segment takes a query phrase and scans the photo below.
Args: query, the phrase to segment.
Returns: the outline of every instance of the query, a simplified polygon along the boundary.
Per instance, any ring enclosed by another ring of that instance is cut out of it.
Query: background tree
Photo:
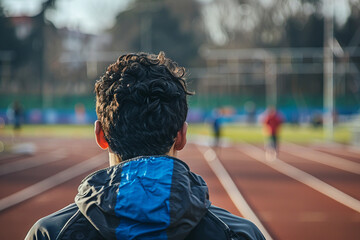
[[[324,12],[328,5],[327,0],[271,0],[267,1],[239,0],[214,0],[202,8],[205,30],[209,37],[211,43],[216,46],[227,47],[239,47],[243,48],[250,47],[323,47],[323,20]],[[359,7],[360,5],[360,0],[349,0],[347,1],[334,1],[335,7],[335,36],[342,36],[341,43],[348,41],[360,25]],[[337,9],[337,4],[343,4],[343,9]],[[343,31],[348,32],[347,41],[345,35]]]
[[[153,1],[137,0],[132,2],[127,10],[120,13],[117,17],[116,24],[110,31],[113,37],[112,49],[120,51],[143,51],[156,53],[160,51],[165,51],[168,56],[183,64],[188,66],[199,62],[199,57],[198,50],[203,42],[203,36],[200,24],[199,4],[195,1],[190,0],[180,1],[173,1],[165,0]]]
[[[2,5],[2,3],[0,0],[0,33],[1,37],[0,46],[0,51],[14,51],[17,49],[19,42],[18,42],[15,34],[15,30],[12,26],[12,24],[10,20],[5,14],[4,9]]]

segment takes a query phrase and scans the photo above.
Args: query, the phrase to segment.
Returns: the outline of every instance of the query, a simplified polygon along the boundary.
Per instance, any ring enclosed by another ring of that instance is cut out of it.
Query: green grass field
[[[24,125],[18,134],[24,137],[55,137],[78,138],[93,138],[93,125]],[[303,143],[320,142],[325,140],[324,134],[322,128],[318,128],[298,126],[284,125],[281,130],[280,141],[289,141],[299,143]],[[223,136],[231,141],[236,142],[263,143],[264,139],[263,131],[261,126],[235,125],[226,125],[223,132]],[[334,130],[334,141],[337,142],[347,144],[351,141],[351,132],[349,127],[345,126],[337,126]],[[212,128],[207,124],[189,124],[188,133],[191,136],[197,135],[212,136]],[[11,136],[13,133],[11,126],[6,126],[0,130],[0,135],[7,136]]]
[[[298,126],[284,125],[282,128],[280,134],[280,141],[287,141],[299,143],[309,143],[314,142],[325,141],[324,133],[322,128],[318,128]],[[239,142],[260,143],[264,142],[265,137],[263,130],[261,126],[235,125],[229,125],[224,127],[223,136],[233,142]],[[347,144],[351,141],[351,133],[349,128],[345,126],[339,126],[334,129],[334,141],[337,142]],[[189,133],[192,134],[208,135],[208,136],[212,134],[210,126],[203,124],[199,125],[194,125],[189,127]]]

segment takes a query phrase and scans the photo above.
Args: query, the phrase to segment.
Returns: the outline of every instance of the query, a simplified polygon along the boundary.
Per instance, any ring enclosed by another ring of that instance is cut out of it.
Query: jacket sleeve
[[[237,216],[232,214],[224,209],[211,205],[210,210],[215,214],[230,227],[231,230],[241,237],[244,237],[245,239],[254,240],[265,240],[265,238],[261,232],[257,227],[255,224],[248,220]]]

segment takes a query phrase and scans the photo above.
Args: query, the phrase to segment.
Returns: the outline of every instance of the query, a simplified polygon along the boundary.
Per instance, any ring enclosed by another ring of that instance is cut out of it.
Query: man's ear
[[[101,124],[99,120],[96,120],[94,125],[94,130],[96,141],[98,145],[101,149],[105,150],[109,147],[108,143],[105,138],[104,135],[104,133]]]
[[[183,149],[185,147],[187,140],[186,135],[187,133],[188,123],[186,122],[185,121],[181,129],[178,131],[177,136],[175,140],[174,149],[178,151]]]

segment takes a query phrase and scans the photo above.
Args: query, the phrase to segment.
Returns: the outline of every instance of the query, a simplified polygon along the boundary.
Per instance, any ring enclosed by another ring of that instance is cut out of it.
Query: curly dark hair
[[[150,155],[162,155],[168,153],[175,140],[177,133],[181,128],[186,119],[188,110],[187,99],[187,95],[192,95],[193,93],[188,91],[185,76],[186,73],[184,68],[177,65],[177,63],[165,57],[164,53],[160,52],[158,56],[152,54],[142,53],[134,53],[123,55],[117,59],[117,61],[109,66],[105,74],[95,83],[96,101],[96,109],[98,120],[101,122],[105,137],[112,151],[116,153],[123,160],[139,156]]]

